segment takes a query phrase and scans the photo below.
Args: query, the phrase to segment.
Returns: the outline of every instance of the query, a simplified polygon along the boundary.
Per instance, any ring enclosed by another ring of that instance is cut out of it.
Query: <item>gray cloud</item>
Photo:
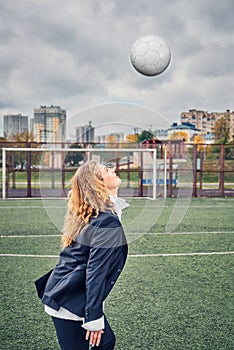
[[[203,108],[207,110],[217,110],[234,109],[232,96],[234,76],[233,64],[234,47],[233,0],[224,0],[218,2],[210,0],[191,2],[184,0],[163,1],[155,0],[135,0],[134,4],[121,0],[82,1],[78,0],[50,0],[21,0],[1,2],[0,7],[1,18],[0,27],[0,75],[2,83],[0,87],[0,116],[6,113],[13,112],[32,115],[33,108],[43,104],[57,104],[67,109],[69,116],[75,111],[85,109],[97,104],[109,102],[127,102],[141,104],[156,110],[167,118],[169,122],[177,120],[181,111],[193,108]],[[147,78],[140,75],[131,67],[129,58],[131,46],[137,38],[147,34],[162,36],[168,43],[172,51],[172,60],[167,70],[160,76],[153,78]],[[146,120],[136,120],[144,125],[154,124],[149,114]],[[125,122],[134,123],[134,116],[130,115]],[[102,123],[101,113],[95,122]]]

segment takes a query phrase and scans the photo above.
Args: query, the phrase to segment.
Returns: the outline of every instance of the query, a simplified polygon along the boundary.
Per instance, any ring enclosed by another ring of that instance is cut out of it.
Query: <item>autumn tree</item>
[[[118,146],[117,139],[116,135],[112,134],[110,134],[109,136],[108,134],[106,141],[107,139],[107,148],[117,148]]]
[[[14,147],[16,148],[16,152],[12,153],[10,153],[11,158],[10,160],[11,164],[15,167],[15,166],[20,165],[21,170],[22,169],[26,166],[27,160],[26,162],[27,156],[26,152],[21,151],[17,151],[17,147],[19,147],[24,148],[28,146],[28,143],[33,142],[33,133],[28,131],[25,131],[21,133],[12,134],[8,137],[6,139],[8,143],[8,147]],[[37,164],[37,166],[40,162],[41,157],[41,153],[39,152],[31,152],[31,163],[33,164]],[[40,147],[35,145],[34,145],[34,147]]]
[[[199,152],[203,152],[204,150],[204,144],[205,142],[203,134],[197,134],[199,135],[195,135],[194,138],[194,144],[197,144],[197,151]]]
[[[183,131],[177,131],[173,132],[170,136],[170,140],[183,140],[187,141],[189,138],[189,136],[187,132]]]
[[[130,135],[126,135],[126,142],[129,143],[137,143],[138,141],[138,135],[136,134],[128,134]]]
[[[28,142],[32,142],[34,139],[33,133],[28,131],[25,131],[21,133],[12,134],[8,137],[8,141],[19,142],[23,142],[27,143]]]
[[[218,143],[227,143],[229,140],[229,131],[230,133],[229,126],[229,122],[227,117],[222,117],[216,121],[214,130],[215,142]]]

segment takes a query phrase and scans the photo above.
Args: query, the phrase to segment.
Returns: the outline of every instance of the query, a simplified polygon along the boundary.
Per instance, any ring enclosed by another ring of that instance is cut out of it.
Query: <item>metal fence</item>
[[[160,196],[166,197],[191,196],[234,196],[234,144],[214,144],[210,145],[204,144],[188,144],[182,141],[161,142],[138,144],[66,144],[59,144],[19,143],[8,142],[0,144],[2,149],[1,168],[0,195],[7,198],[22,197],[63,197],[67,195],[70,179],[80,165],[88,159],[94,159],[100,162],[114,165],[118,174],[122,180],[119,192],[121,196],[132,197],[149,197],[156,198]]]

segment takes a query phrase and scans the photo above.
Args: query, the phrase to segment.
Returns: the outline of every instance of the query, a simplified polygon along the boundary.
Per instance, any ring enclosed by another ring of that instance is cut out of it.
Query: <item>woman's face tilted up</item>
[[[116,174],[114,169],[113,168],[109,168],[105,166],[101,166],[100,170],[101,176],[103,179],[104,183],[108,190],[112,191],[118,188],[121,182],[121,180]]]

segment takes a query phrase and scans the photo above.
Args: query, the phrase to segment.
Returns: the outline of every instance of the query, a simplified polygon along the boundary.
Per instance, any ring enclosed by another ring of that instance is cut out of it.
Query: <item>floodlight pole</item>
[[[154,149],[153,152],[153,200],[156,200],[157,198],[157,183],[156,185],[157,177],[156,169],[157,153],[156,154],[157,150],[157,149]]]
[[[6,197],[6,150],[4,147],[2,150],[2,198],[5,199]]]

